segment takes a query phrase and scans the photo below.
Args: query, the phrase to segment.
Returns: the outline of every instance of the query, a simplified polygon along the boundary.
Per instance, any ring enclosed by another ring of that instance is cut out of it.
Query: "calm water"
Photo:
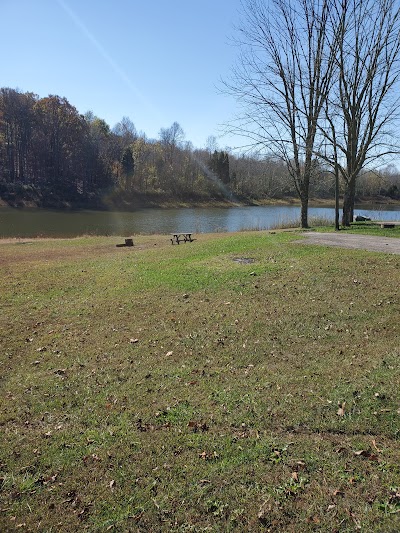
[[[159,233],[163,234],[178,231],[190,231],[194,233],[202,233],[226,231],[237,231],[245,229],[269,229],[281,223],[293,222],[297,226],[300,218],[300,208],[293,206],[254,206],[249,207],[207,208],[149,209],[138,210],[131,212],[89,211],[60,211],[52,210],[0,208],[0,238],[11,237],[21,238],[42,236],[55,237],[71,237],[86,234],[127,236],[137,234]],[[379,208],[357,209],[355,213],[369,216],[373,220],[400,220],[400,206],[391,209],[386,206],[384,210]],[[309,215],[312,224],[312,217],[322,217],[334,221],[334,208],[310,208]]]

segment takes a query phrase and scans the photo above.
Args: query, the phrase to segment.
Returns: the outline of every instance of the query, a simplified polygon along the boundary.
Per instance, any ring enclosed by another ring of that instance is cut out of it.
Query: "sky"
[[[231,43],[240,17],[241,0],[0,0],[0,18],[2,22],[0,36],[1,57],[0,86],[36,93],[41,98],[50,94],[64,97],[83,114],[89,110],[107,122],[111,128],[125,116],[130,118],[138,130],[150,138],[158,138],[160,129],[170,127],[176,120],[185,131],[185,140],[191,141],[196,148],[205,148],[208,136],[216,136],[220,149],[241,147],[246,141],[237,137],[223,136],[223,124],[233,118],[236,110],[236,102],[221,91],[221,79],[226,79],[238,56],[238,49]]]

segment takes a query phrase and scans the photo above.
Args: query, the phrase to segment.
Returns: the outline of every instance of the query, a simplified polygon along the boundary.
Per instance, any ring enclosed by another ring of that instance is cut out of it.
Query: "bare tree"
[[[121,121],[116,124],[112,130],[114,134],[120,137],[123,148],[127,147],[131,144],[136,140],[138,136],[136,128],[132,120],[128,117],[124,116]]]
[[[212,153],[217,150],[219,149],[217,139],[215,136],[211,135],[207,137],[206,142],[206,149],[210,157],[211,157]]]
[[[29,157],[31,149],[32,138],[35,125],[34,106],[38,97],[31,93],[22,93],[17,90],[9,88],[1,88],[0,91],[0,159],[7,161],[7,172],[8,178],[11,182],[16,181],[24,182],[30,178],[33,178],[33,170],[30,164]],[[0,173],[4,174],[5,170]],[[4,149],[4,154],[1,153]]]
[[[165,149],[166,155],[167,160],[172,164],[173,158],[177,148],[178,148],[184,139],[185,134],[182,128],[179,123],[175,121],[169,128],[161,128],[159,134],[161,143]]]
[[[400,72],[400,8],[397,0],[339,0],[334,3],[335,10],[331,13],[335,20],[338,52],[336,58],[335,65],[337,80],[331,91],[325,110],[325,120],[320,123],[329,148],[324,157],[331,165],[335,173],[343,178],[345,185],[342,224],[348,226],[353,219],[356,187],[357,179],[363,167],[380,158],[398,153],[390,127],[398,116],[399,98],[396,93]]]
[[[336,50],[334,32],[329,30],[331,0],[247,0],[243,2],[244,12],[244,21],[239,29],[238,43],[241,50],[238,66],[233,71],[231,80],[224,83],[227,91],[236,97],[241,109],[237,118],[228,127],[232,132],[247,136],[251,148],[269,152],[284,161],[301,201],[301,227],[308,227],[308,207],[310,182],[315,172],[315,145],[317,137],[317,123],[330,88]]]

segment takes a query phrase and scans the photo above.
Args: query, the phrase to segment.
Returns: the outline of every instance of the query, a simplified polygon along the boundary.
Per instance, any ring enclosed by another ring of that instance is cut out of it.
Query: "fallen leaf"
[[[268,526],[272,523],[271,522],[272,504],[267,500],[267,501],[263,503],[257,515],[258,520],[260,521],[263,526]]]
[[[55,482],[58,476],[57,472],[56,474],[55,474],[51,476],[45,481],[44,480],[44,484],[53,483]]]
[[[355,452],[354,451],[354,455],[363,457],[369,460],[374,461],[379,461],[379,457],[377,455],[370,452],[366,450],[360,450]]]
[[[346,402],[338,403],[339,407],[337,411],[337,415],[342,416],[344,416],[345,412],[345,408]]]
[[[380,453],[383,451],[377,447],[375,439],[372,439],[372,444],[375,449],[378,453]]]
[[[201,431],[203,432],[207,431],[209,428],[206,423],[204,423],[193,421],[189,421],[188,423],[188,427],[192,429],[194,433],[195,432]]]
[[[304,470],[306,467],[306,463],[304,461],[300,460],[296,462],[296,468],[299,470]]]
[[[341,489],[337,489],[333,491],[332,495],[335,496],[339,496],[337,495],[344,496],[344,491],[340,490]]]
[[[396,505],[400,504],[400,489],[399,491],[393,490],[390,495],[389,502],[391,504],[396,504]]]

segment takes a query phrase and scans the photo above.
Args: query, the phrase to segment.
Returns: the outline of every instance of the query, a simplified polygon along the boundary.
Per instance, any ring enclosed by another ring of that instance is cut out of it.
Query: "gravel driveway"
[[[334,246],[349,249],[360,249],[387,253],[392,254],[400,254],[400,238],[381,237],[365,235],[350,234],[341,232],[335,233],[304,232],[303,235],[307,244],[313,244],[329,246]]]

